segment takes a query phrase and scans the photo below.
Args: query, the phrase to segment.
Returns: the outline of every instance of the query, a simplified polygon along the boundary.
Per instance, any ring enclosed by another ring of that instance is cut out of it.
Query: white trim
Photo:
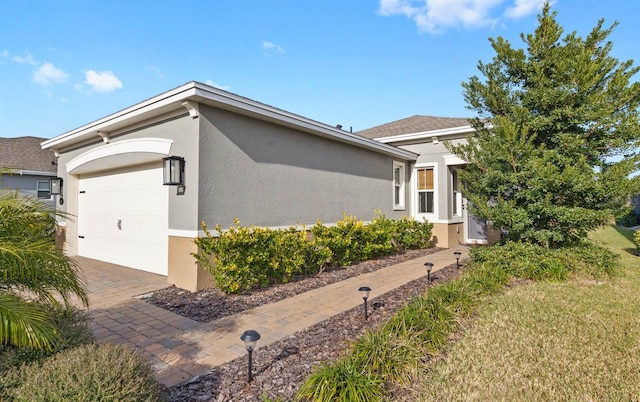
[[[21,175],[19,176],[26,175],[39,176],[52,177],[56,177],[58,173],[54,172],[35,171],[29,170],[13,170],[9,169],[9,172],[3,173],[1,174],[4,175],[9,175],[7,176],[16,175]]]
[[[198,237],[203,237],[206,235],[205,234],[204,230],[188,230],[172,229],[168,229],[168,236],[173,237],[194,238],[194,239]]]
[[[445,162],[445,165],[449,166],[454,165],[461,165],[468,164],[468,162],[460,158],[459,156],[451,154],[447,154],[442,156]]]
[[[87,163],[98,159],[121,154],[142,152],[147,153],[155,153],[164,155],[168,155],[173,142],[172,140],[157,138],[141,138],[137,139],[127,140],[107,144],[87,151],[68,162],[65,166],[67,174]]]
[[[406,208],[405,196],[406,190],[406,164],[403,162],[394,160],[392,166],[393,166],[392,183],[392,194],[393,210],[405,210]],[[396,203],[395,194],[396,187],[395,178],[395,174],[396,168],[400,168],[400,180],[399,201],[400,202]]]
[[[438,163],[421,163],[416,165],[415,164],[411,173],[411,179],[412,203],[413,217],[416,219],[426,219],[430,222],[436,222],[438,217],[439,205],[438,168]],[[416,172],[419,169],[424,169],[429,168],[433,169],[434,183],[433,197],[434,207],[434,211],[431,213],[418,213],[419,204],[417,187],[418,183]]]
[[[475,132],[474,128],[470,125],[464,126],[442,129],[419,132],[376,138],[376,141],[384,143],[389,143],[416,140],[421,140],[436,137],[436,141],[439,136],[450,136],[458,134],[469,134]]]

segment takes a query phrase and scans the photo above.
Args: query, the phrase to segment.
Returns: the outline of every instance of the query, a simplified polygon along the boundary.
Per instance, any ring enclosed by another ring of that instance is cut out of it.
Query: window
[[[42,199],[49,199],[51,198],[50,187],[50,183],[47,179],[47,181],[37,181],[37,198]]]
[[[420,168],[416,170],[417,176],[418,209],[418,213],[434,213],[434,168]]]
[[[452,214],[457,217],[462,216],[462,195],[460,191],[459,185],[458,170],[455,168],[451,169],[452,185]]]
[[[405,193],[404,186],[405,180],[404,167],[404,163],[393,161],[393,204],[394,210],[405,209],[405,201],[404,203]]]

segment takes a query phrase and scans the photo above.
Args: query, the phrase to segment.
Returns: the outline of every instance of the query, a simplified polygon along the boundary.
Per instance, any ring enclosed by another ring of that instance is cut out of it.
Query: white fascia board
[[[194,83],[191,82],[157,96],[149,99],[78,128],[43,142],[41,145],[43,149],[55,148],[59,148],[63,147],[67,144],[83,138],[98,135],[97,132],[110,132],[113,125],[117,124],[160,108],[178,102],[176,109],[182,107],[179,102],[194,94]]]
[[[11,170],[11,171],[7,173],[3,173],[1,174],[12,175],[21,175],[19,176],[25,175],[38,176],[53,177],[57,176],[57,173],[55,172],[36,171],[30,170],[16,169],[18,170]]]
[[[316,135],[335,140],[407,160],[414,160],[418,157],[416,153],[391,146],[324,124],[268,105],[202,84],[196,83],[196,95],[202,97],[206,101],[222,104],[222,108],[239,110],[264,120],[268,120],[280,125],[284,125]]]
[[[42,149],[59,148],[96,135],[98,131],[109,133],[114,125],[121,124],[127,120],[147,114],[151,115],[152,112],[164,107],[179,109],[183,101],[190,100],[207,104],[231,111],[247,114],[263,120],[268,120],[278,124],[295,128],[312,134],[317,135],[407,160],[414,160],[419,156],[415,153],[372,140],[289,112],[198,82],[191,82],[182,86],[140,103],[42,143]]]
[[[471,125],[465,126],[451,128],[441,129],[428,131],[398,135],[378,138],[375,140],[384,143],[390,143],[406,141],[418,140],[429,139],[427,138],[449,136],[461,134],[469,134],[475,131]]]

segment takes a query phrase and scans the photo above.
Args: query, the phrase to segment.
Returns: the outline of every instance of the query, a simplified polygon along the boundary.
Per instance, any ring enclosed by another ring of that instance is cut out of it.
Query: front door
[[[465,239],[465,243],[470,244],[487,244],[487,224],[486,220],[480,218],[475,216],[469,212],[468,201],[464,207],[464,223]]]

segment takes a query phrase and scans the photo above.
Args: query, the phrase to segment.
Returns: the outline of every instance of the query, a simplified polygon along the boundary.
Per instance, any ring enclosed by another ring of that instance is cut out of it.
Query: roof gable
[[[42,149],[41,143],[48,139],[35,137],[27,136],[26,137],[6,138],[0,138],[0,167],[41,172],[49,172],[54,173],[57,171],[56,158],[53,151],[46,149]]]

